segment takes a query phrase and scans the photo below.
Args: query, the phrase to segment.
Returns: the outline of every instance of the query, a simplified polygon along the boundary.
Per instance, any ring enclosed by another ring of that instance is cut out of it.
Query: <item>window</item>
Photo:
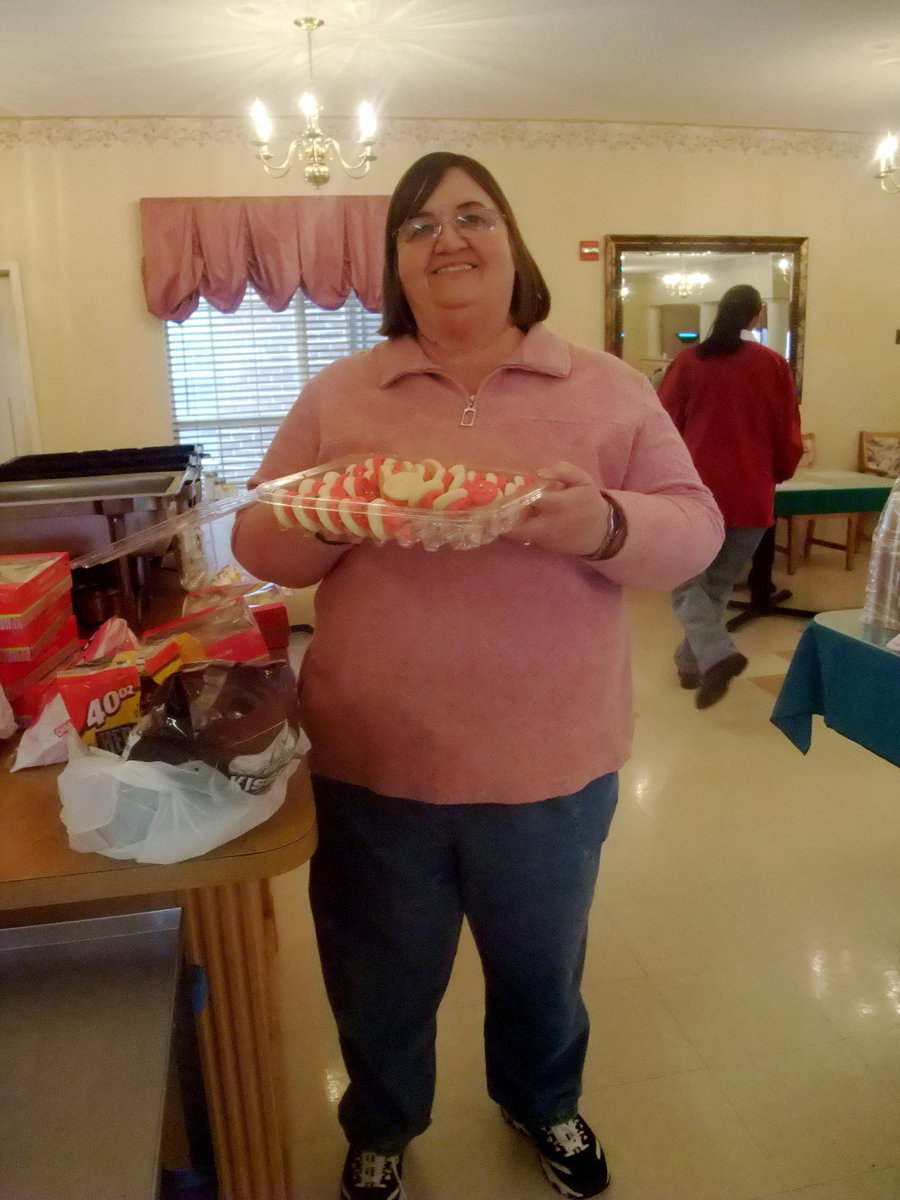
[[[253,474],[281,422],[306,381],[334,359],[368,347],[379,341],[380,314],[366,312],[352,291],[342,308],[332,311],[320,309],[298,292],[287,309],[277,314],[268,308],[251,287],[237,311],[224,315],[201,298],[198,308],[184,323],[165,322],[175,437],[179,443],[201,445],[204,452],[204,467],[228,482],[242,485]]]

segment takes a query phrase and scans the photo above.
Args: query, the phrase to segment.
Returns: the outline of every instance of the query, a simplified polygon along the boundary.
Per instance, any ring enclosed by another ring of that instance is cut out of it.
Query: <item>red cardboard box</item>
[[[47,610],[59,605],[61,600],[71,602],[72,590],[71,576],[67,576],[32,603],[18,612],[0,612],[0,638],[4,633],[24,631],[27,636],[33,626],[39,633],[47,621]]]
[[[36,682],[68,661],[79,648],[81,643],[78,634],[76,619],[74,615],[65,619],[56,635],[46,647],[42,658],[36,661],[6,662],[0,661],[0,682],[8,699],[12,702],[31,684]]]
[[[46,603],[42,602],[28,610],[29,618],[5,629],[0,623],[0,661],[21,661],[38,658],[56,633],[64,620],[73,615],[71,595],[71,590],[66,588]]]
[[[31,605],[45,598],[60,582],[67,580],[71,587],[71,575],[68,552],[45,552],[29,554],[0,555],[0,614],[7,616],[23,614]]]

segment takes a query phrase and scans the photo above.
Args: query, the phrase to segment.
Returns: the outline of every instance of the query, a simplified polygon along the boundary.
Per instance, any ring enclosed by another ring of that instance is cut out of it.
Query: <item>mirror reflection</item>
[[[765,306],[754,336],[790,361],[799,396],[802,392],[802,377],[806,284],[807,240],[803,238],[773,238],[628,236],[610,235],[606,240],[606,347],[657,383],[668,364],[683,348],[703,339],[710,329],[720,297],[734,284],[751,284],[763,295]]]

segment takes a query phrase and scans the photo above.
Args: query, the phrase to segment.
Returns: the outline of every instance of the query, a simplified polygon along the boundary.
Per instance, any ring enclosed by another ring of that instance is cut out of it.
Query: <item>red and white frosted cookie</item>
[[[283,487],[272,493],[272,502],[278,524],[287,530],[300,527],[310,532],[337,536],[368,537],[380,542],[391,540],[408,521],[406,514],[412,511],[456,512],[501,505],[504,500],[532,482],[528,476],[474,471],[459,463],[446,467],[436,459],[427,458],[420,462],[373,455],[360,462],[352,463],[340,470],[328,470],[321,478],[302,478],[295,488]]]

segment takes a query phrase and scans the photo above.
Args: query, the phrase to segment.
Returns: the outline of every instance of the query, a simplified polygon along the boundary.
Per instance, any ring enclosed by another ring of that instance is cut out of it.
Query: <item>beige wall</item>
[[[577,242],[607,234],[724,234],[808,236],[810,249],[803,424],[818,433],[823,465],[854,466],[857,431],[900,426],[900,351],[893,334],[900,325],[900,272],[897,263],[900,200],[880,192],[859,142],[781,136],[771,150],[764,141],[749,148],[714,130],[685,141],[689,149],[669,149],[671,130],[632,139],[610,138],[600,126],[495,130],[490,123],[441,127],[433,122],[425,133],[390,133],[369,178],[357,184],[335,176],[329,191],[388,193],[405,166],[426,149],[461,149],[485,161],[503,184],[554,296],[550,324],[577,341],[603,346],[604,283],[602,263],[580,262]],[[4,143],[0,126],[0,218],[0,258],[20,264],[43,451],[151,444],[171,440],[163,328],[146,312],[141,288],[138,201],[142,196],[276,194],[307,189],[297,178],[268,181],[242,140],[195,136],[198,144],[180,144],[181,134],[148,135],[146,122],[73,134],[59,121],[60,137],[19,123]]]

